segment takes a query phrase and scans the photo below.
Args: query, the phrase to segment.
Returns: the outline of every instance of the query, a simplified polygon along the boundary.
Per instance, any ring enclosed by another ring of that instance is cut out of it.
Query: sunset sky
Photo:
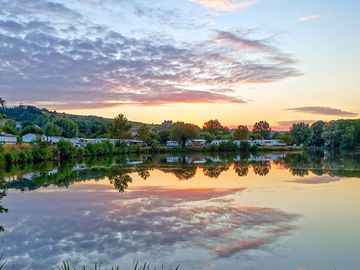
[[[71,113],[112,117],[122,112],[131,120],[149,123],[160,123],[165,119],[180,120],[200,125],[208,119],[219,119],[224,125],[233,126],[240,124],[252,125],[257,120],[268,120],[275,129],[286,129],[292,121],[328,120],[342,118],[357,118],[360,113],[360,33],[360,1],[318,0],[160,0],[0,0],[0,95],[10,104],[29,104]]]

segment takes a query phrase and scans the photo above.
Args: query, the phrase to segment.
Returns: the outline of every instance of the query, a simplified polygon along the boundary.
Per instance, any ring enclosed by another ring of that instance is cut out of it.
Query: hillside
[[[0,108],[0,113],[6,115],[7,119],[12,119],[23,124],[21,125],[26,126],[36,124],[41,128],[45,128],[46,124],[56,121],[59,121],[65,119],[70,120],[75,123],[80,134],[89,137],[97,137],[105,135],[107,125],[113,120],[111,119],[92,115],[86,116],[62,113],[59,113],[55,111],[51,111],[45,108],[41,109],[37,107],[28,105],[28,106],[21,105],[12,107]],[[133,121],[129,121],[133,128],[137,129],[139,127],[145,123]],[[150,124],[146,124],[152,128],[155,128],[161,125]]]

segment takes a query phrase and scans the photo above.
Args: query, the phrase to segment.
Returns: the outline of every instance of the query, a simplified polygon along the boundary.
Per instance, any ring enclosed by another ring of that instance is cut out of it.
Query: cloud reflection
[[[132,257],[144,257],[148,259],[162,261],[168,255],[172,255],[181,250],[191,249],[195,252],[203,252],[214,259],[240,255],[248,250],[264,248],[292,229],[291,223],[297,216],[276,209],[238,205],[234,200],[245,188],[229,189],[177,189],[162,187],[144,187],[130,188],[124,193],[113,192],[104,187],[89,184],[72,186],[69,190],[55,192],[51,189],[45,189],[40,192],[16,193],[9,195],[10,213],[4,218],[8,230],[0,238],[3,247],[0,251],[12,262],[25,261],[29,262],[25,269],[40,269],[46,266],[55,265],[63,260],[69,260],[76,264],[91,264],[95,260],[104,264],[120,262]],[[196,260],[191,256],[188,262]]]

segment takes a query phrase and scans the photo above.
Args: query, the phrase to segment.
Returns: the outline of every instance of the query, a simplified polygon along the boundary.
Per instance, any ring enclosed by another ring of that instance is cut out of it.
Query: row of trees
[[[265,121],[256,122],[251,133],[247,126],[243,125],[239,125],[235,131],[236,132],[231,132],[229,128],[223,126],[217,119],[214,120],[210,120],[204,123],[203,127],[201,128],[191,123],[177,122],[168,127],[163,127],[156,131],[153,130],[148,126],[144,124],[137,129],[137,138],[149,142],[156,140],[160,143],[164,143],[168,140],[175,140],[184,145],[188,139],[201,138],[211,141],[217,139],[236,139],[243,140],[259,138],[267,139],[271,137],[271,126]],[[126,118],[123,114],[119,114],[108,127],[108,133],[111,138],[122,139],[130,137],[129,131],[130,133],[131,126]]]
[[[310,125],[303,122],[293,124],[290,130],[290,133],[293,143],[298,144],[302,144],[306,146],[315,147],[320,147],[341,148],[350,149],[355,147],[360,144],[360,120],[338,120],[334,121],[326,122],[322,121],[318,121]]]

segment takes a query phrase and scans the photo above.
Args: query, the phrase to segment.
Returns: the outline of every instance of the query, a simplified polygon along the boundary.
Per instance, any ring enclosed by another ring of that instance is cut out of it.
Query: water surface
[[[360,235],[358,231],[360,223],[360,154],[309,153],[286,153],[258,155],[209,155],[205,154],[181,155],[129,156],[88,160],[77,163],[69,162],[61,165],[43,164],[34,167],[10,168],[0,171],[5,196],[1,202],[8,212],[0,214],[0,222],[4,230],[0,235],[0,252],[8,261],[8,269],[48,269],[65,260],[77,265],[99,263],[104,266],[113,265],[131,266],[135,260],[150,262],[155,266],[163,264],[169,266],[181,265],[181,269],[264,269],[271,270],[292,269],[296,270],[349,269],[360,270]]]

